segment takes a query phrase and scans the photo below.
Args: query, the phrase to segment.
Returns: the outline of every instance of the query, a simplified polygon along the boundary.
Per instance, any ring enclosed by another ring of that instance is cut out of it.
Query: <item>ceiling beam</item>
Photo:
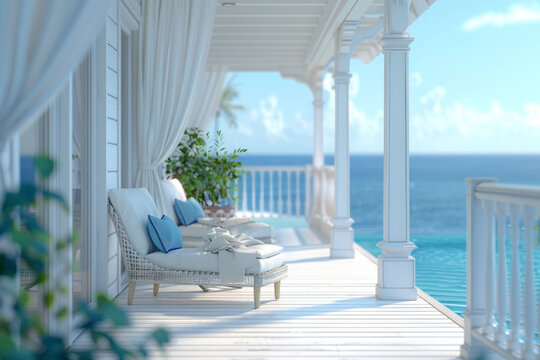
[[[214,27],[214,36],[219,35],[227,36],[242,35],[259,35],[257,34],[266,35],[287,35],[291,37],[298,35],[308,35],[312,36],[313,30],[313,26],[303,26],[299,27],[295,26],[289,26],[275,27],[267,26],[253,27],[249,29],[249,32],[247,32],[245,27],[225,26],[227,27]]]
[[[306,63],[312,66],[325,66],[327,65],[320,62],[325,62],[328,60],[320,60],[326,51],[326,47],[331,46],[333,49],[332,40],[338,27],[339,27],[354,6],[357,0],[334,0],[327,5],[323,16],[318,26],[315,30],[312,42],[306,53]]]
[[[296,7],[299,6],[323,6],[327,4],[327,0],[238,0],[232,1],[236,4],[235,7],[242,7],[247,6],[252,7],[259,6],[292,6]],[[218,5],[218,9],[222,8],[221,3],[227,2],[231,2],[227,0],[220,0]]]
[[[307,35],[288,35],[256,34],[248,34],[231,36],[227,34],[223,34],[218,36],[214,35],[212,38],[212,46],[224,44],[223,45],[235,43],[239,43],[246,44],[246,46],[250,46],[253,44],[305,44],[311,42],[311,36]]]
[[[216,18],[214,27],[218,32],[221,27],[279,27],[283,26],[294,27],[311,27],[313,28],[317,26],[317,21],[318,17],[293,17],[269,18],[261,17],[263,18],[233,17],[228,17],[224,18]]]
[[[322,16],[323,7],[319,6],[310,6],[296,7],[290,6],[286,8],[275,6],[258,6],[254,7],[246,6],[236,6],[232,7],[223,7],[219,8],[216,15],[216,19],[227,17],[318,17]]]

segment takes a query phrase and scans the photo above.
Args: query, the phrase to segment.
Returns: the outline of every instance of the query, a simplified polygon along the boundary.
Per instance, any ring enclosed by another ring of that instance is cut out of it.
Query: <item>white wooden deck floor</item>
[[[131,316],[132,326],[118,333],[118,338],[134,345],[141,343],[149,331],[158,326],[166,327],[173,336],[165,352],[156,351],[152,353],[154,359],[272,359],[277,358],[290,359],[377,358],[446,359],[457,358],[463,339],[463,329],[422,299],[406,302],[379,301],[375,298],[376,266],[358,250],[354,259],[328,259],[329,249],[307,227],[274,229],[280,242],[286,249],[286,257],[289,268],[289,278],[282,281],[281,300],[273,300],[273,286],[266,286],[261,293],[261,308],[253,310],[253,289],[211,288],[210,293],[203,293],[195,286],[162,286],[157,297],[152,296],[152,285],[137,287],[132,307],[126,305],[127,290],[120,294],[117,300]],[[76,341],[75,347],[88,344],[88,338],[84,335]]]

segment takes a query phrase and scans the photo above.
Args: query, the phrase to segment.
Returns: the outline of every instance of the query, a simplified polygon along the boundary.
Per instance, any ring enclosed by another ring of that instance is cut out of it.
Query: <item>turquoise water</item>
[[[412,254],[416,259],[416,283],[418,287],[460,315],[465,308],[466,298],[466,192],[465,179],[475,177],[496,177],[498,182],[540,186],[540,155],[438,156],[413,156],[410,160],[410,227],[411,239],[418,247]],[[351,185],[351,216],[354,221],[355,241],[372,254],[378,257],[380,250],[375,244],[382,240],[383,196],[383,156],[353,155],[350,161]],[[311,162],[311,156],[247,156],[242,159],[245,165],[304,165]],[[537,289],[540,289],[540,249],[535,254],[535,265]],[[326,163],[331,164],[333,159],[327,156]],[[300,192],[302,198],[305,191],[301,185]]]
[[[414,236],[410,238],[418,248],[412,253],[416,260],[416,285],[431,296],[439,301],[456,313],[461,315],[465,309],[466,289],[466,274],[465,237],[455,236]],[[381,252],[376,243],[382,240],[382,236],[378,237],[362,236],[356,236],[355,240],[365,249],[377,257]]]

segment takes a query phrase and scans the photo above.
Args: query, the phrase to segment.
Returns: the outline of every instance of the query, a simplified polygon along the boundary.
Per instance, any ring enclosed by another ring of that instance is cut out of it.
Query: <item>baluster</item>
[[[282,188],[282,171],[280,170],[278,170],[278,187],[279,185],[278,192],[278,197],[279,195],[278,202],[278,215],[280,218],[283,212],[283,207]]]
[[[242,193],[243,193],[242,200],[242,209],[245,217],[246,215],[247,217],[247,176],[248,172],[246,169],[242,177],[242,184],[243,182],[242,188],[243,186]]]
[[[305,199],[304,206],[304,215],[306,220],[309,221],[309,220],[311,213],[311,173],[311,168],[310,166],[306,166],[305,173],[305,184],[304,201]]]
[[[536,209],[531,207],[526,207],[524,213],[525,239],[525,248],[526,252],[525,265],[524,301],[524,314],[525,336],[525,344],[523,352],[523,359],[535,359],[537,355],[535,352],[535,345],[534,341],[535,333],[535,319],[537,319],[535,305],[535,291],[534,272],[533,255],[534,247],[533,243],[534,239],[534,218]]]
[[[255,181],[257,170],[254,170],[252,173],[252,217],[256,216],[255,215],[256,209],[256,194],[255,189],[256,191],[256,185]]]
[[[494,310],[495,290],[495,249],[494,226],[494,209],[492,201],[487,200],[483,202],[486,219],[487,252],[486,271],[486,321],[483,329],[485,334],[492,337],[496,330],[497,323],[496,322]]]
[[[300,183],[300,172],[298,169],[296,172],[296,207],[295,212],[296,216],[300,216],[300,189],[299,185]]]
[[[269,197],[269,215],[272,216],[274,209],[273,187],[273,180],[274,174],[272,170],[270,170],[269,173],[269,184],[270,188]]]
[[[498,324],[496,338],[499,343],[504,347],[505,347],[508,336],[507,335],[506,317],[507,305],[507,274],[506,251],[505,243],[506,223],[506,204],[501,202],[497,203],[498,252],[498,263],[497,286],[497,308]]]
[[[326,221],[327,197],[328,190],[327,187],[326,171],[325,167],[322,167],[320,171],[320,194],[314,194],[314,198],[316,197],[317,199],[320,203],[320,210],[321,214],[320,214],[322,221]]]
[[[260,205],[261,218],[264,214],[265,209],[264,202],[264,179],[265,171],[261,171],[260,176],[260,202],[259,207]]]
[[[519,241],[520,231],[519,227],[520,205],[510,205],[510,216],[512,232],[511,244],[512,246],[511,273],[510,303],[511,333],[510,347],[514,353],[521,353],[521,346],[519,337],[520,327],[520,299],[521,295],[520,284],[519,249]]]
[[[290,216],[292,215],[291,206],[292,201],[291,200],[291,171],[289,170],[287,170],[287,179],[288,177],[287,186],[287,215]]]

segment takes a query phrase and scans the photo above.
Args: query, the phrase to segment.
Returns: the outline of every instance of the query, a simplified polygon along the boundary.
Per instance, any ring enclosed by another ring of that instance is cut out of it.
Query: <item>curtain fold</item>
[[[192,100],[200,73],[204,70],[215,18],[216,0],[185,0],[181,1],[169,0],[143,0],[143,12],[141,46],[142,60],[139,64],[139,84],[137,130],[138,166],[136,185],[146,187],[154,198],[159,209],[164,212],[167,207],[160,181],[159,167],[175,149],[187,125]]]
[[[210,123],[214,120],[218,110],[225,81],[227,75],[227,71],[225,67],[220,67],[218,68],[214,68],[208,71],[201,72],[198,80],[196,89],[193,100],[191,105],[187,128],[196,127],[202,130],[207,129]]]
[[[74,69],[81,60],[105,22],[106,14],[112,3],[108,0],[75,1],[71,0],[1,0],[0,5],[0,87],[0,152],[10,137],[18,132],[31,121],[36,118],[39,113],[64,85]]]

